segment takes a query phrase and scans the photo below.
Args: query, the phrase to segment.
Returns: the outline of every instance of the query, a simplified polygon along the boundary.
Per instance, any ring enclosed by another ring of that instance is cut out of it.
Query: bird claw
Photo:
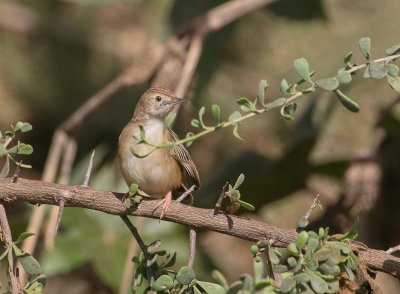
[[[157,210],[161,205],[162,207],[160,215],[160,220],[164,218],[164,217],[168,211],[172,200],[172,192],[168,192],[165,197],[164,199],[160,200],[160,201],[156,206],[153,211]]]

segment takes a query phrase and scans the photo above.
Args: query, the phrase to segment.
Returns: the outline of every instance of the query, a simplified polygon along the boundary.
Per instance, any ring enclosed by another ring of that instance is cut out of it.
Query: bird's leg
[[[162,208],[160,216],[160,220],[164,217],[168,210],[172,200],[172,191],[169,191],[166,195],[156,206],[154,210],[155,211],[158,207],[162,206]]]

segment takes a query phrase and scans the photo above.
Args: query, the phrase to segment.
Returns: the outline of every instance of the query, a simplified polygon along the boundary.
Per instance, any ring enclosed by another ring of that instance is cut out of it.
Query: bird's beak
[[[175,99],[169,101],[165,101],[161,104],[166,105],[175,105],[183,103],[189,103],[191,102],[187,99],[181,98],[176,97]]]

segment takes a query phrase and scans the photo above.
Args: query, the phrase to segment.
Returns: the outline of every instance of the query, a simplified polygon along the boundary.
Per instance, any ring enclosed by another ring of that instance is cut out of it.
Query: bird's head
[[[138,103],[135,110],[134,117],[139,118],[145,117],[150,118],[158,118],[163,119],[173,110],[176,105],[188,101],[185,99],[179,98],[174,95],[170,90],[163,88],[156,87],[158,88],[150,88],[143,94]]]

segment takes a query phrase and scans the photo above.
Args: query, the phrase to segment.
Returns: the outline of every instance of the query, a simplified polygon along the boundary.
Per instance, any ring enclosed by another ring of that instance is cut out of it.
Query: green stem
[[[227,127],[234,126],[247,119],[256,115],[257,114],[261,114],[266,112],[275,108],[279,108],[282,106],[278,106],[270,108],[260,109],[259,108],[256,112],[252,112],[240,117],[240,118],[231,121],[223,122],[219,123],[216,127],[208,127],[204,130],[198,133],[180,140],[173,142],[168,142],[164,144],[159,145],[155,145],[145,141],[145,143],[156,148],[150,152],[150,153],[159,148],[172,147],[176,145],[183,144],[193,141],[197,140],[197,139],[215,131],[219,129],[222,129]],[[388,62],[400,58],[400,54],[397,54],[373,60],[375,62]],[[300,91],[287,98],[285,104],[289,104],[300,97],[306,95]],[[369,63],[370,62],[355,66],[348,70],[351,73],[358,71],[368,66]]]

